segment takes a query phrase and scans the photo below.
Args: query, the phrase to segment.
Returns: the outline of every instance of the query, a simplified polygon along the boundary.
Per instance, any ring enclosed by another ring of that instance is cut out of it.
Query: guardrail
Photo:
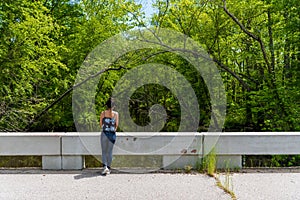
[[[162,157],[162,166],[165,168],[182,168],[186,165],[194,165],[214,147],[217,158],[217,167],[220,168],[228,167],[233,168],[235,167],[242,168],[242,155],[300,155],[300,133],[294,132],[224,132],[219,134],[213,133],[146,133],[140,132],[138,133],[117,133],[117,141],[114,148],[114,155],[150,155]],[[68,170],[75,169],[82,169],[85,167],[84,160],[84,155],[101,155],[100,133],[0,133],[0,156],[42,156],[42,169],[64,169]]]

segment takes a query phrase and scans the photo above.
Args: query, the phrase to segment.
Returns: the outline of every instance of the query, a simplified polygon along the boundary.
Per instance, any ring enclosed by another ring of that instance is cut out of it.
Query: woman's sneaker
[[[108,166],[105,166],[102,172],[102,175],[110,174],[110,170],[106,167]]]

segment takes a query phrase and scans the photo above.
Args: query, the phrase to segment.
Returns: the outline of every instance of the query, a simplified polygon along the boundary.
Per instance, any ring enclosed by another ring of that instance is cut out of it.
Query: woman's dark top
[[[116,127],[116,119],[114,117],[110,118],[111,117],[105,117],[105,113],[104,111],[104,116],[102,120],[102,124],[103,132],[112,143],[114,144],[116,140],[116,133],[115,135],[116,131],[115,129]]]
[[[115,132],[115,126],[116,122],[115,118],[105,117],[104,117],[102,122],[103,126],[103,131],[106,132]]]

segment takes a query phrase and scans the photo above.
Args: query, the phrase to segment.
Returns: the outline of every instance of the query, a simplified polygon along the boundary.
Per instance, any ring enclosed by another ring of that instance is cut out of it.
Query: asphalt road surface
[[[228,176],[227,174],[227,186],[229,181],[229,189],[233,191],[238,200],[300,200],[300,173],[284,173],[278,172],[280,173],[235,173]],[[220,177],[222,184],[226,183],[226,178],[224,174]]]
[[[200,200],[231,200],[231,196],[218,187],[215,179],[203,174],[162,173],[151,173],[147,174],[129,173],[113,173],[106,176],[101,176],[100,170],[90,169],[79,171],[54,171],[32,170],[0,170],[0,199],[11,200],[35,200],[62,199],[66,200],[99,199],[128,199],[132,200],[139,199],[151,200],[170,199],[182,199],[187,200],[191,199]],[[289,200],[300,199],[300,173],[282,173],[278,172],[274,173],[248,173],[218,174],[218,176],[224,186],[227,179],[227,185],[235,194],[237,199],[246,200],[256,200],[260,199],[269,200]]]

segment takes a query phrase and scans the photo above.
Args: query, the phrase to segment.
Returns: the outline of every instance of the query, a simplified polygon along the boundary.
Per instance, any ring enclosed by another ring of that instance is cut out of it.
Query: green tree
[[[74,131],[74,125],[72,114],[71,96],[64,96],[57,104],[55,100],[74,84],[77,72],[89,52],[101,42],[115,34],[133,27],[135,22],[128,13],[138,13],[140,7],[133,2],[124,0],[114,1],[110,0],[102,1],[77,1],[61,0],[27,1],[23,0],[11,1],[6,0],[0,3],[0,48],[1,77],[2,84],[0,88],[1,95],[0,104],[0,130],[5,131],[23,131],[29,124],[30,130],[49,131]],[[44,115],[45,108],[48,114]],[[106,101],[101,98],[100,102]]]
[[[59,37],[60,27],[49,14],[49,10],[38,1],[33,1],[18,0],[16,1],[1,1],[0,6],[1,9],[0,14],[0,57],[1,69],[0,78],[1,82],[0,91],[0,102],[1,107],[0,116],[0,126],[2,131],[22,130],[25,126],[37,112],[49,102],[51,102],[60,91],[66,88],[65,82],[60,73],[69,69],[62,63],[62,59],[59,53],[64,46],[55,43],[55,39]]]
[[[298,2],[294,1],[285,2],[277,1],[262,1],[258,0],[246,1],[201,1],[187,0],[181,1],[174,0],[170,1],[157,1],[156,5],[160,12],[153,17],[153,24],[162,27],[172,28],[189,36],[203,45],[220,68],[227,91],[228,100],[228,112],[226,122],[226,128],[238,130],[295,130],[299,119],[296,114],[300,107],[289,100],[299,102],[298,94],[294,90],[300,83],[295,81],[298,74],[295,70],[299,65],[298,53],[299,23],[296,16],[299,12]],[[296,45],[289,42],[292,37]],[[293,23],[284,23],[288,21]]]

